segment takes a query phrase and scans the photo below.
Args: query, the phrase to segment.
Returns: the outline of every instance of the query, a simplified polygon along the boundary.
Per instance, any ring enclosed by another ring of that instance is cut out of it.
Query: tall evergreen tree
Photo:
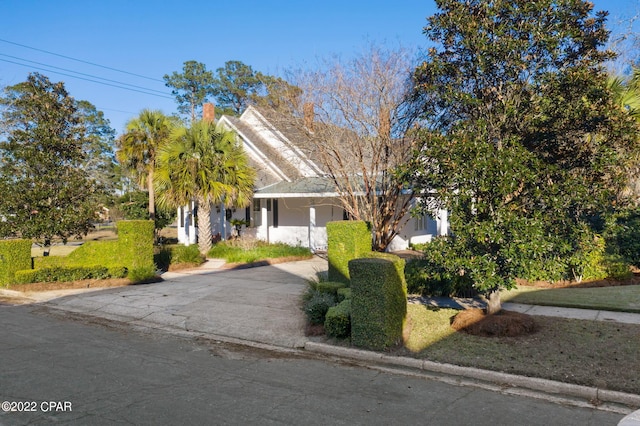
[[[614,107],[603,64],[613,56],[603,48],[608,38],[605,12],[593,13],[593,4],[580,0],[545,0],[533,2],[525,0],[436,0],[439,12],[429,18],[425,33],[435,45],[415,73],[416,98],[420,103],[426,125],[422,135],[428,142],[425,149],[419,153],[423,166],[416,174],[424,189],[436,189],[438,201],[451,212],[452,236],[447,244],[451,273],[469,277],[476,287],[492,296],[491,310],[499,309],[498,289],[514,285],[514,279],[530,261],[564,262],[580,275],[580,253],[585,254],[595,242],[589,220],[623,202],[619,196],[628,176],[629,159],[634,158],[638,145],[633,121]]]
[[[105,122],[102,131],[97,132],[86,124],[92,119],[84,113],[96,110],[88,103],[78,103],[69,95],[62,82],[54,83],[40,73],[29,74],[27,81],[6,88],[0,101],[5,132],[0,143],[0,237],[16,236],[33,239],[48,247],[56,237],[66,241],[69,237],[85,235],[92,227],[103,191],[101,179],[90,168],[86,169],[88,158],[94,155],[98,161],[109,162],[103,156],[108,154],[107,148],[91,153],[91,147],[102,144],[102,135],[110,133]]]
[[[207,70],[205,64],[192,60],[184,62],[182,73],[174,72],[170,75],[166,74],[163,78],[167,87],[171,88],[178,104],[178,111],[185,116],[189,117],[192,122],[196,121],[197,117],[201,116],[201,109],[203,104],[207,102],[209,98],[213,93],[213,86],[214,80],[213,73]]]

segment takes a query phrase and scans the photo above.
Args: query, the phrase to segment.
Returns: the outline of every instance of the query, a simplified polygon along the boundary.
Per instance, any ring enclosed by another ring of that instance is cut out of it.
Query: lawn
[[[539,330],[532,335],[517,337],[478,337],[455,331],[450,326],[451,319],[458,311],[451,309],[431,310],[420,304],[409,304],[405,347],[398,350],[399,354],[439,362],[492,370],[626,392],[640,394],[640,325],[635,325],[545,317],[535,317]]]
[[[622,286],[614,286],[587,288],[541,288],[521,286],[513,290],[501,292],[501,301],[506,302],[565,307],[640,313],[640,285],[626,285]]]
[[[208,258],[218,258],[223,259],[228,263],[252,263],[272,259],[276,259],[298,260],[311,258],[312,254],[308,248],[302,247],[295,247],[280,243],[272,244],[254,240],[233,240],[217,243],[208,253]]]

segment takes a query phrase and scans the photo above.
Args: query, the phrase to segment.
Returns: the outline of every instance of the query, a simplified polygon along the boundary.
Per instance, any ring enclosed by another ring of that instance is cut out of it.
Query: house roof
[[[306,177],[290,182],[284,181],[256,190],[254,194],[254,198],[291,198],[328,197],[334,197],[340,195],[336,192],[335,185],[331,179],[326,177]]]
[[[251,164],[257,171],[255,198],[272,198],[338,196],[334,182],[316,161],[318,144],[323,143],[321,134],[327,134],[330,129],[318,123],[314,133],[305,129],[301,119],[250,106],[240,117],[223,116],[219,119],[223,124],[237,132],[243,142],[244,149],[248,153]],[[354,155],[351,150],[350,138],[354,136],[349,132],[342,130],[345,139],[338,139],[341,160],[345,167],[349,167]],[[355,168],[351,173],[358,173]],[[335,138],[335,130],[331,136]]]

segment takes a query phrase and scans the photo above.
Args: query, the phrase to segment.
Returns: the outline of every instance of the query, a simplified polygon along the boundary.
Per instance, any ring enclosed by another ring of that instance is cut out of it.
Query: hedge
[[[402,333],[407,311],[407,301],[406,283],[404,277],[404,260],[394,255],[380,253],[371,254],[370,257],[351,260],[348,265],[351,278],[351,336],[353,345],[381,351],[402,341]]]
[[[328,309],[327,313],[326,313],[324,325],[326,334],[331,337],[341,338],[345,338],[349,336],[351,332],[351,302],[348,298],[339,303],[339,304]]]
[[[31,240],[18,239],[14,240],[0,240],[0,285],[6,286],[14,281],[16,271],[27,269],[31,269],[31,250],[32,244]]]
[[[371,227],[367,222],[361,221],[335,221],[333,222],[328,222],[326,226],[328,243],[328,265],[329,263],[328,277],[329,281],[334,281],[343,282],[348,284],[350,280],[348,262],[353,259],[359,258],[371,251]]]
[[[39,282],[66,282],[90,279],[124,278],[128,273],[124,267],[117,267],[109,268],[101,266],[95,266],[93,267],[56,267],[40,269],[24,270],[16,271],[15,276],[15,283],[20,284]]]
[[[145,281],[155,276],[154,251],[153,245],[154,233],[154,222],[149,220],[139,221],[117,221],[118,239],[114,241],[90,241],[83,244],[67,256],[50,256],[35,259],[35,274],[28,271],[21,271],[20,278],[20,283],[47,281],[74,281],[83,278],[75,278],[82,274],[83,268],[95,269],[96,268],[104,268],[113,272],[103,278],[119,278],[126,270],[126,276],[133,282]],[[38,274],[38,270],[46,270],[46,275]],[[29,269],[30,265],[21,269]],[[26,281],[30,279],[35,281]]]

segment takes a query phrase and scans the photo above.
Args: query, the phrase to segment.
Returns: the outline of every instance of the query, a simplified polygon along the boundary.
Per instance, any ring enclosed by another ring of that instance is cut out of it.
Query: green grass
[[[588,288],[571,288],[543,289],[528,287],[520,287],[513,290],[501,292],[501,301],[506,302],[564,307],[640,313],[640,285],[626,285],[624,286],[615,286]]]
[[[458,311],[451,309],[431,310],[420,304],[409,304],[405,347],[398,350],[399,354],[434,361],[547,379],[638,394],[640,393],[640,360],[638,350],[640,339],[640,326],[636,325],[546,317],[534,317],[540,330],[533,334],[519,337],[479,337],[457,332],[450,327],[450,320]]]
[[[240,240],[241,241],[227,241],[217,243],[208,253],[208,258],[218,258],[223,259],[229,263],[251,263],[269,259],[280,259],[284,258],[303,259],[312,257],[310,249],[302,247],[293,247],[282,243],[272,244],[256,241],[249,242]]]

